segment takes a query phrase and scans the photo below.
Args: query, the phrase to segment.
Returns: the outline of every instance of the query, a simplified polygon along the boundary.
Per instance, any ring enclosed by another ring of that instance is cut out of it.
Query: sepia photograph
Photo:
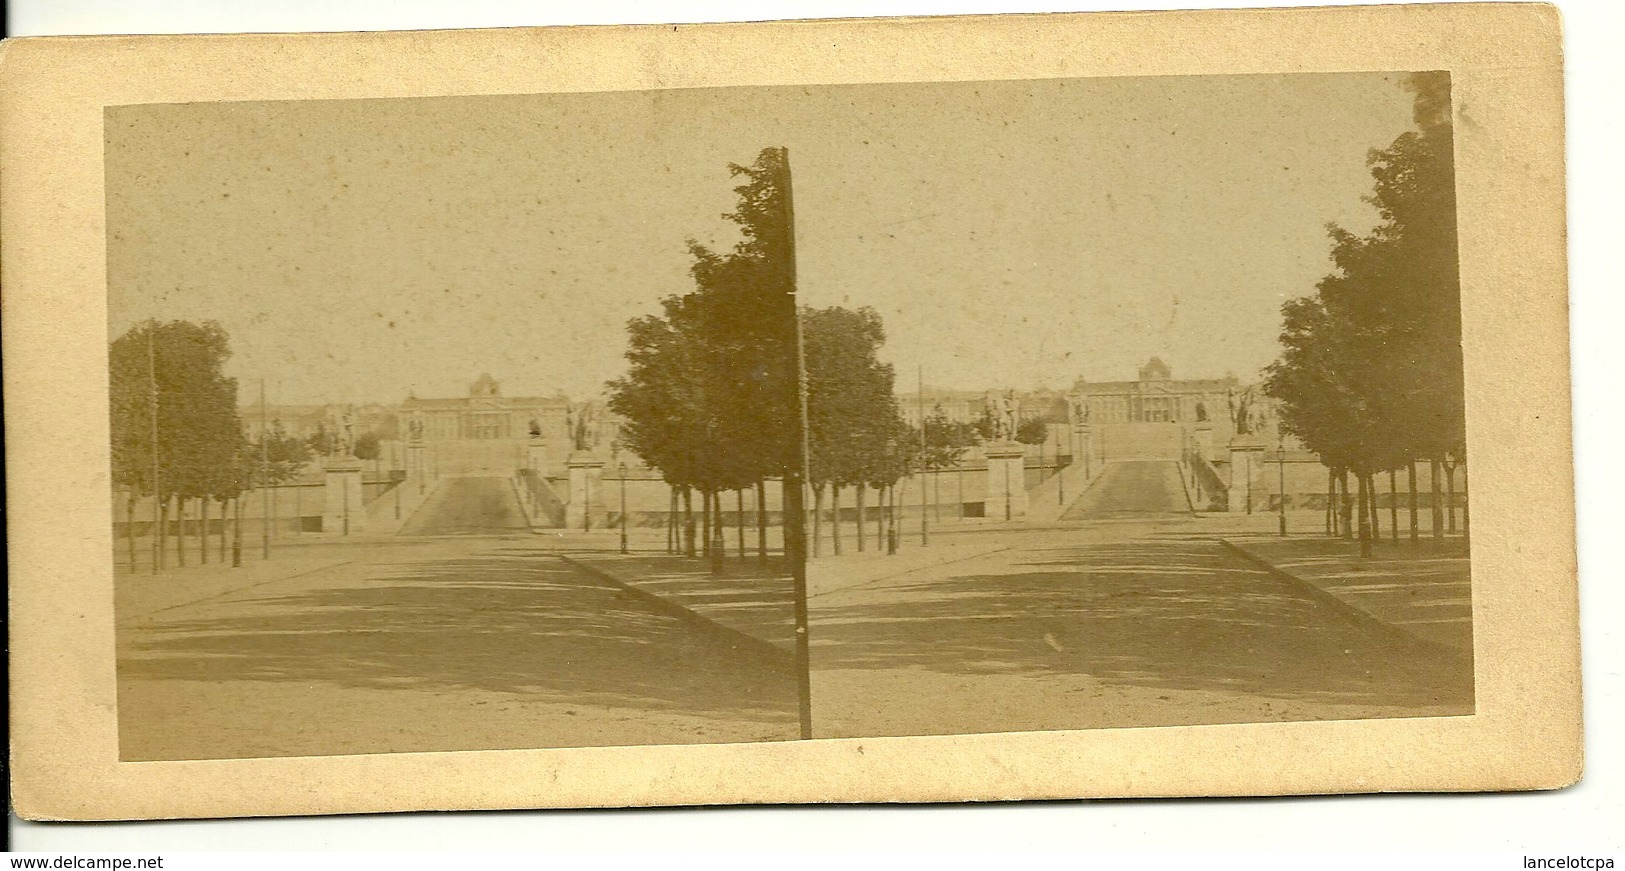
[[[860,207],[801,201],[797,211],[807,355],[812,516],[811,617],[815,734],[840,737],[1472,714],[1473,651],[1466,451],[1449,75],[1440,71],[1314,75],[1208,76],[895,86],[858,91],[875,102],[843,119],[843,185],[862,189]],[[803,148],[802,173],[816,173],[822,154]]]
[[[787,468],[795,480],[799,450],[794,306],[777,271],[789,263],[776,198],[784,156],[707,109],[738,101],[731,95],[640,94],[125,106],[107,110],[109,364],[121,759],[142,760],[781,740],[805,737],[805,643],[797,647],[796,594],[785,550]]]
[[[1566,301],[1561,47],[1556,15],[1538,3],[447,31],[14,40],[0,54],[3,255],[14,792],[27,819],[139,819],[464,810],[1550,789],[1576,782],[1582,759]]]

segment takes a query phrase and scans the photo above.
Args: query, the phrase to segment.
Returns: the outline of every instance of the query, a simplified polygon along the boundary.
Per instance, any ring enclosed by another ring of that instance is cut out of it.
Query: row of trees
[[[787,155],[783,149],[763,149],[752,166],[730,165],[731,174],[740,179],[737,210],[725,216],[739,227],[741,240],[729,251],[718,252],[690,239],[692,291],[662,299],[662,312],[629,322],[628,373],[609,384],[609,408],[622,417],[621,443],[662,474],[682,515],[681,528],[671,530],[685,554],[708,553],[719,570],[723,551],[722,496],[728,491],[756,490],[759,558],[767,559],[765,492],[767,480],[785,480],[786,511],[798,496],[801,464],[798,345],[795,305],[794,245]],[[694,496],[700,496],[700,513],[696,520]]]
[[[155,571],[166,564],[171,517],[175,517],[175,557],[178,565],[186,565],[187,505],[197,503],[195,530],[198,560],[207,563],[210,510],[213,505],[219,518],[219,559],[226,560],[228,520],[236,518],[232,562],[240,563],[242,494],[253,487],[283,482],[296,475],[312,455],[309,444],[284,434],[279,425],[248,441],[238,410],[238,384],[223,371],[230,354],[229,336],[217,322],[153,321],[137,324],[112,342],[109,349],[111,468],[114,484],[125,491],[127,555],[132,568],[137,561],[135,507],[141,498],[153,497],[152,562]]]
[[[1370,555],[1376,500],[1375,474],[1406,469],[1412,494],[1416,493],[1415,462],[1428,462],[1433,468],[1434,535],[1454,524],[1454,470],[1465,459],[1465,424],[1451,117],[1448,73],[1414,73],[1406,82],[1414,97],[1414,129],[1399,136],[1388,148],[1372,151],[1367,159],[1375,184],[1367,200],[1379,211],[1379,226],[1362,236],[1335,225],[1329,226],[1334,271],[1318,283],[1315,294],[1283,305],[1282,357],[1266,370],[1265,391],[1279,401],[1282,425],[1328,465],[1341,507],[1339,529],[1347,534],[1357,525],[1362,555]],[[1441,500],[1438,485],[1442,467],[1451,493]],[[1410,510],[1413,538],[1417,527],[1413,497]],[[1357,497],[1351,495],[1349,477],[1353,477]],[[1357,500],[1358,520],[1349,517]]]
[[[723,503],[727,491],[756,490],[758,555],[766,559],[765,484],[781,478],[787,503],[798,500],[802,464],[813,498],[813,542],[821,540],[826,501],[830,504],[836,552],[842,491],[854,489],[859,518],[864,517],[870,493],[881,507],[896,507],[896,483],[915,472],[957,468],[970,447],[993,436],[991,413],[974,423],[949,421],[940,409],[923,420],[924,432],[907,424],[900,411],[893,368],[877,357],[886,332],[874,309],[795,307],[794,237],[788,160],[784,149],[768,148],[749,166],[731,165],[739,206],[725,217],[738,226],[741,241],[723,253],[690,240],[692,291],[662,299],[660,313],[631,320],[628,326],[627,375],[609,383],[609,407],[622,418],[621,443],[658,471],[673,489],[667,547],[695,556],[709,554],[719,567],[723,552]],[[1042,421],[1026,421],[1016,434],[1019,441],[1040,444],[1048,432]],[[799,386],[805,377],[805,433]],[[787,533],[800,524],[794,516],[786,521]]]

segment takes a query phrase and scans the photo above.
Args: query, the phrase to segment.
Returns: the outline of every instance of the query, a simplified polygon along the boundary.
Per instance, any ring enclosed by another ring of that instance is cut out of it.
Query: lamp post
[[[623,461],[617,467],[620,480],[620,553],[625,554],[629,553],[628,530],[626,495],[626,465]]]
[[[1284,439],[1278,442],[1278,474],[1279,506],[1279,535],[1283,537],[1287,536],[1286,505],[1286,493],[1284,483]]]
[[[1057,447],[1055,456],[1057,468],[1056,474],[1058,477],[1058,505],[1065,506],[1064,473],[1064,469],[1059,462],[1060,440],[1060,432],[1056,431],[1056,437]]]

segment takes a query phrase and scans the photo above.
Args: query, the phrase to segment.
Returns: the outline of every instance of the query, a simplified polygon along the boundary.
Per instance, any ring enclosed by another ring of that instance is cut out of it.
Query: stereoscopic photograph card
[[[25,39],[5,43],[0,78],[13,797],[26,818],[78,820],[513,808],[1543,789],[1580,777],[1580,697],[1569,404],[1560,23],[1547,5],[1456,5],[349,34]]]

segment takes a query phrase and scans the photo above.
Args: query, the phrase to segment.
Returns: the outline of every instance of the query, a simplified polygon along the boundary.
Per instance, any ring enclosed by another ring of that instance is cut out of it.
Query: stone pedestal
[[[984,516],[994,520],[1011,520],[1023,518],[1027,512],[1027,495],[1025,485],[1024,446],[1018,443],[1003,442],[987,444],[983,447],[987,462],[987,480]]]
[[[1261,441],[1239,438],[1232,441],[1229,447],[1230,461],[1228,496],[1228,510],[1233,513],[1251,513],[1251,503],[1255,470],[1262,467],[1265,445]]]
[[[1200,421],[1194,424],[1193,433],[1194,448],[1202,458],[1211,462],[1213,446],[1213,425],[1211,421]]]
[[[546,461],[547,457],[546,442],[541,438],[532,438],[527,445],[526,462],[526,468],[535,476],[539,478],[546,478]]]
[[[1092,479],[1095,468],[1098,464],[1094,456],[1094,448],[1091,429],[1088,424],[1078,424],[1075,429],[1075,438],[1076,442],[1074,464],[1081,464],[1086,481]]]
[[[590,530],[599,528],[603,525],[606,507],[602,490],[602,472],[606,461],[583,453],[574,453],[566,461],[568,476],[568,501],[566,507],[566,527],[571,530]]]
[[[331,458],[324,462],[324,506],[322,530],[324,534],[337,535],[349,535],[363,530],[366,522],[362,485],[362,462],[352,458]]]
[[[405,468],[408,482],[414,482],[418,493],[422,494],[426,491],[427,477],[427,471],[424,460],[424,446],[421,441],[413,441],[407,445]]]

